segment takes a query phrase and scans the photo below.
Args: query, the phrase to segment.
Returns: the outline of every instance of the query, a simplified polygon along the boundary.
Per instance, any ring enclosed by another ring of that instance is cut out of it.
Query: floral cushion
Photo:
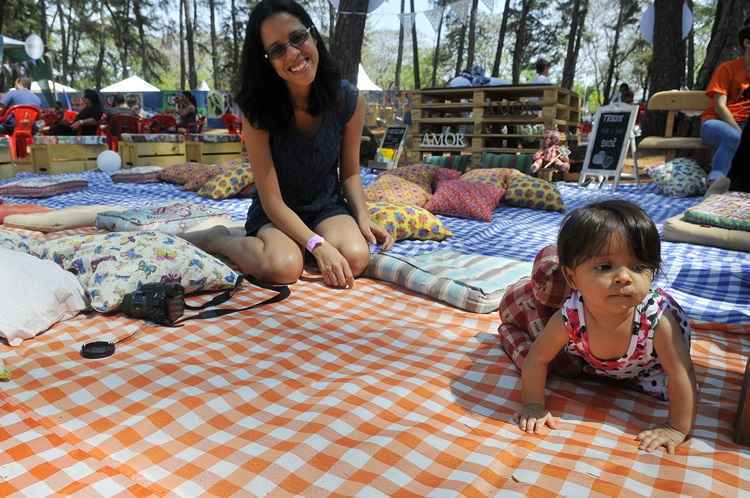
[[[675,197],[686,197],[703,195],[707,188],[707,176],[705,172],[694,160],[686,158],[677,158],[662,165],[649,168],[646,172],[654,181],[662,192],[667,195]]]
[[[433,181],[438,168],[434,166],[426,164],[415,164],[413,165],[403,166],[386,172],[385,174],[399,177],[417,184],[430,194],[433,189]]]
[[[18,233],[6,230],[0,230],[0,247],[10,250],[22,252],[33,255],[38,256],[39,252],[39,246],[40,242],[38,240],[25,236]]]
[[[736,230],[750,231],[750,193],[738,192],[728,192],[728,193],[712,195],[705,199],[697,205],[688,209],[684,215],[684,220],[689,222]]]
[[[131,168],[118,170],[110,175],[113,183],[147,183],[158,182],[160,178],[160,173],[163,168],[158,166],[141,166]]]
[[[368,203],[370,219],[384,228],[392,235],[395,240],[409,239],[426,240],[442,240],[453,235],[439,219],[425,209],[415,206],[409,206],[384,202]]]
[[[419,206],[424,206],[431,197],[430,193],[420,186],[412,182],[397,176],[386,174],[380,177],[372,184],[365,189],[366,197],[368,201],[373,202],[380,201]]]
[[[123,133],[121,136],[121,140],[125,142],[138,142],[142,143],[147,142],[170,143],[183,143],[186,137],[182,134],[133,134]]]
[[[113,231],[157,231],[170,234],[179,234],[185,232],[199,224],[217,224],[227,221],[229,217],[222,210],[203,205],[184,202],[178,202],[159,206],[148,206],[136,208],[125,211],[108,211],[99,213],[96,218],[96,224],[97,228]]]
[[[242,138],[238,135],[231,134],[189,134],[187,138],[188,141],[211,143],[221,143],[240,142]]]
[[[244,165],[224,168],[223,171],[209,178],[198,191],[198,195],[216,200],[226,199],[235,196],[254,181],[252,171]]]
[[[167,182],[183,185],[199,176],[205,175],[208,168],[213,168],[212,172],[209,177],[218,172],[215,165],[211,165],[193,162],[183,163],[163,168],[159,175],[160,180]],[[198,187],[199,188],[208,178],[207,176]]]
[[[116,310],[122,302],[123,297],[147,283],[168,282],[180,283],[188,293],[192,292],[224,289],[233,287],[239,275],[222,262],[180,238],[157,232],[138,232],[83,235],[58,238],[42,243],[41,258],[55,261],[66,270],[74,273],[87,293],[93,309],[100,312],[108,312]]]
[[[38,177],[17,181],[0,186],[0,195],[28,198],[43,198],[84,189],[88,187],[88,182],[81,178],[70,177],[64,178],[48,178]]]
[[[94,145],[107,144],[107,139],[103,136],[88,135],[76,136],[56,136],[34,135],[34,144],[51,144],[84,145]]]
[[[556,211],[563,211],[565,208],[560,193],[553,184],[544,180],[523,175],[524,176],[516,176],[511,178],[505,198],[506,204],[518,207],[525,207],[533,209]]]
[[[505,192],[503,189],[490,185],[479,183],[473,183],[458,179],[444,181],[438,184],[436,191],[425,207],[429,212],[458,217],[476,219],[484,221],[491,221],[493,211],[501,200]]]
[[[2,204],[0,207],[0,224],[4,223],[4,219],[8,216],[19,214],[26,214],[46,212],[51,211],[51,208],[43,206],[31,204]]]
[[[500,188],[507,189],[512,178],[523,174],[519,170],[508,168],[487,168],[485,169],[477,169],[471,170],[461,175],[461,179],[469,182],[490,184]]]

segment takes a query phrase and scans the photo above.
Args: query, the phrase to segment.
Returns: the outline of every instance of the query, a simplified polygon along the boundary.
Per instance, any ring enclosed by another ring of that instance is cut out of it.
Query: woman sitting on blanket
[[[327,285],[340,288],[353,287],[354,278],[363,272],[369,261],[368,243],[380,243],[386,250],[394,243],[386,230],[370,221],[360,176],[359,149],[365,111],[364,100],[353,85],[342,79],[320,35],[307,12],[292,0],[262,0],[250,14],[242,56],[241,85],[237,100],[244,114],[242,131],[258,190],[249,209],[245,226],[246,236],[234,236],[221,226],[185,237],[203,249],[226,256],[244,272],[269,282],[281,284],[295,282],[302,273],[305,249],[313,256]]]
[[[638,433],[641,449],[652,450],[664,445],[670,454],[684,440],[692,427],[696,409],[696,384],[689,351],[690,329],[685,314],[673,298],[652,284],[661,263],[659,234],[652,220],[637,206],[625,201],[613,200],[593,204],[573,211],[564,220],[558,238],[558,254],[562,273],[572,291],[560,310],[554,314],[531,346],[522,368],[522,408],[519,415],[519,427],[526,432],[541,433],[545,425],[555,429],[558,422],[545,407],[544,396],[545,384],[550,364],[562,352],[580,365],[585,373],[622,380],[628,385],[651,395],[670,402],[669,416],[666,424]]]

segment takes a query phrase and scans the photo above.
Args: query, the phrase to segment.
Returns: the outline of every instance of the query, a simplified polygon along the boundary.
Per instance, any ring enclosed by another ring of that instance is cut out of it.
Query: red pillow
[[[2,204],[0,207],[0,224],[3,223],[6,216],[18,214],[28,214],[35,213],[52,211],[52,209],[43,206],[31,204]]]
[[[435,192],[424,208],[433,213],[485,221],[491,221],[493,211],[503,197],[505,190],[490,184],[474,183],[458,179],[456,180],[447,180],[439,183]]]

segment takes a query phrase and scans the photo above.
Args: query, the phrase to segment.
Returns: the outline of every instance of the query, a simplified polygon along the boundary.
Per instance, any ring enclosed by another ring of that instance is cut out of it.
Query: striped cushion
[[[411,257],[385,253],[371,255],[370,260],[365,276],[394,283],[411,290],[434,298],[438,300],[467,311],[479,313],[488,313],[497,310],[501,299],[507,287],[522,277],[531,275],[532,263],[498,256],[469,255],[446,249]]]
[[[429,164],[459,171],[462,173],[467,170],[471,163],[471,155],[450,155],[440,156],[434,155],[436,156],[427,156],[423,158],[423,162]]]
[[[533,155],[529,154],[506,154],[484,153],[480,162],[480,168],[513,168],[525,173],[529,172],[533,159]]]

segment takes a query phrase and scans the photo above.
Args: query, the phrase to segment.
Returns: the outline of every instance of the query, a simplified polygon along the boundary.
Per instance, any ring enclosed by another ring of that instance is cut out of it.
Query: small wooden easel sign
[[[635,159],[635,137],[633,131],[638,109],[636,105],[617,104],[600,107],[595,116],[593,127],[589,140],[582,170],[579,179],[579,185],[583,184],[588,175],[600,176],[605,179],[614,178],[613,190],[617,188],[622,171],[627,151],[630,147]]]
[[[389,170],[397,167],[403,148],[408,126],[404,125],[394,125],[387,127],[381,144],[377,151],[375,160],[368,163],[368,167],[375,169],[380,169]]]

